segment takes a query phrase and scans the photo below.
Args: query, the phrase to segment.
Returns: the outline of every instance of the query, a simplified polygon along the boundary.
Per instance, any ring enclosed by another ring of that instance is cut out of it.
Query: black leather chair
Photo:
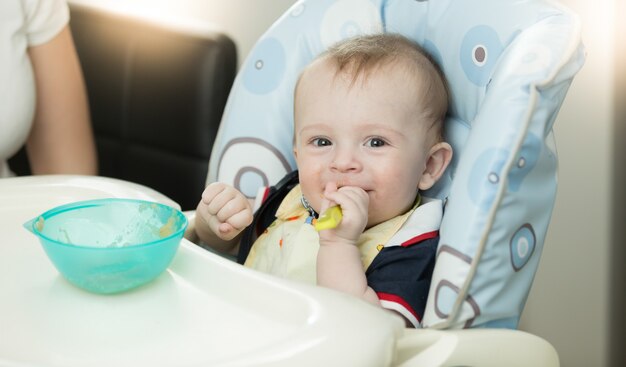
[[[122,179],[146,185],[168,196],[179,203],[184,210],[195,208],[205,184],[209,159],[224,107],[235,76],[237,64],[236,48],[232,40],[225,35],[216,31],[188,32],[128,16],[80,5],[71,5],[71,28],[85,78],[99,157],[100,175]],[[11,168],[19,175],[30,174],[24,150],[10,160]]]

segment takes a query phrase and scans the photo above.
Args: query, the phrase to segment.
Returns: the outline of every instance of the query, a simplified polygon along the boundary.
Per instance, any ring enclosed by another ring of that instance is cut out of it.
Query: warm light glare
[[[112,13],[138,18],[172,28],[183,30],[187,33],[194,33],[202,35],[221,30],[218,26],[207,21],[201,21],[196,15],[201,12],[202,1],[182,0],[177,1],[165,0],[69,0],[70,3],[103,9]]]

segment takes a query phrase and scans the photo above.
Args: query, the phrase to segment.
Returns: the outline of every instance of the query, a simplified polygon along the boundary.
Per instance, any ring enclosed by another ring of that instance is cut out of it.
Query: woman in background
[[[0,178],[13,175],[6,162],[25,142],[32,174],[97,174],[97,159],[83,77],[68,24],[69,20],[69,10],[65,0],[1,0],[0,5]]]

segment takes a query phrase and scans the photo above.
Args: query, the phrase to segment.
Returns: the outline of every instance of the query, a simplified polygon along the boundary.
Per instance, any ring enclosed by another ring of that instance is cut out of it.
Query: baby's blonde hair
[[[426,120],[434,130],[436,140],[442,140],[444,122],[448,107],[448,90],[443,73],[432,57],[428,54],[416,43],[399,34],[383,33],[385,34],[364,35],[346,39],[334,45],[318,56],[317,60],[329,61],[335,65],[337,75],[350,75],[352,85],[363,75],[363,81],[372,73],[385,66],[404,67],[411,81],[421,84],[417,89],[420,93],[415,103],[422,109],[422,115],[417,117]]]

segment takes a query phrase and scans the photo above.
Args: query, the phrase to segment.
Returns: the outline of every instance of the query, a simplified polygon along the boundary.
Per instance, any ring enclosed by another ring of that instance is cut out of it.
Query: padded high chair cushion
[[[293,117],[293,89],[300,71],[318,54],[336,41],[361,33],[390,32],[402,34],[418,42],[440,63],[449,82],[452,100],[446,127],[446,138],[455,150],[454,159],[444,178],[427,195],[448,199],[441,234],[437,261],[423,323],[426,327],[516,327],[537,268],[555,197],[557,158],[552,131],[552,125],[572,79],[582,65],[584,58],[578,18],[553,2],[534,0],[418,1],[412,0],[307,0],[297,2],[264,34],[251,52],[237,77],[229,99],[211,159],[208,180],[231,183],[253,198],[259,187],[273,184],[296,167],[292,151]]]

